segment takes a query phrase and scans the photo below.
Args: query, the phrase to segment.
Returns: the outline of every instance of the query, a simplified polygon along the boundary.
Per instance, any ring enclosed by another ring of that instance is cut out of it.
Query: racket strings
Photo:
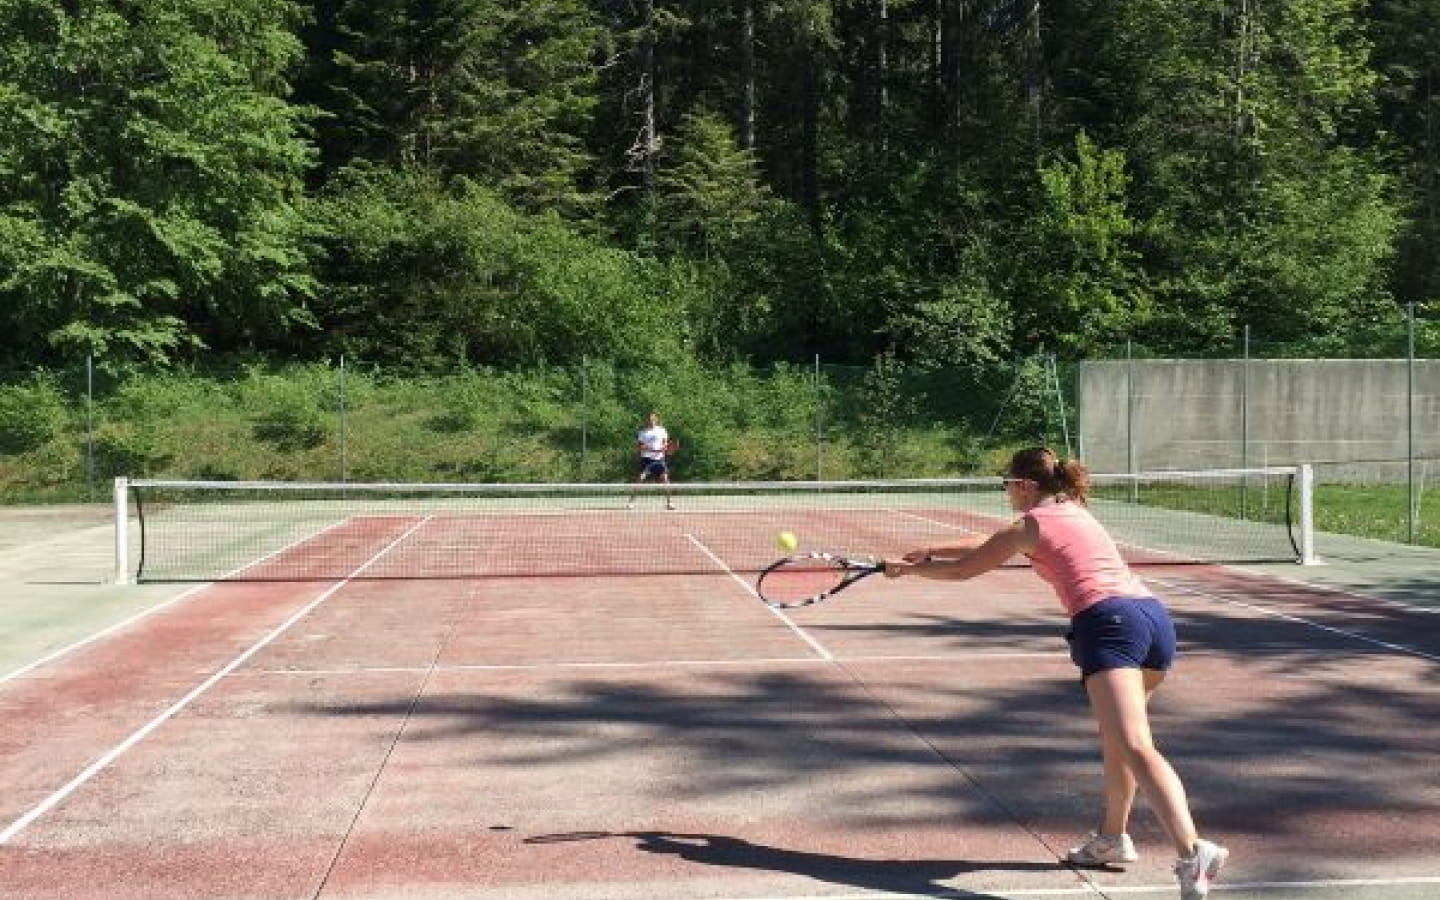
[[[757,587],[762,598],[769,602],[785,604],[794,603],[824,595],[838,587],[846,580],[847,572],[844,566],[832,560],[806,559],[786,563],[767,571]]]

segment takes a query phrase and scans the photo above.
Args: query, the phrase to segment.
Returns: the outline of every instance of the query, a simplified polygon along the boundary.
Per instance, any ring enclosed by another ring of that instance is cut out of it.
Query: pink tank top
[[[1097,602],[1115,596],[1138,597],[1149,596],[1150,592],[1123,560],[1113,540],[1081,503],[1061,501],[1042,504],[1024,514],[1035,522],[1039,536],[1037,545],[1029,557],[1036,572],[1054,588],[1068,614],[1072,617]]]

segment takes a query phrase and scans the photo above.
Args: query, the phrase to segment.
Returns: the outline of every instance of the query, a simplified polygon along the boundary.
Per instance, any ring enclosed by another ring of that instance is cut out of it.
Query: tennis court
[[[0,666],[0,899],[383,900],[801,900],[900,897],[1174,897],[1167,843],[1144,808],[1133,825],[1143,860],[1125,871],[1077,870],[1056,860],[1095,823],[1101,772],[1090,720],[1061,636],[1065,620],[1046,586],[1020,565],[962,584],[871,579],[829,602],[782,613],[758,603],[751,587],[780,527],[821,549],[889,553],[999,520],[999,494],[912,484],[829,491],[689,489],[670,513],[652,492],[626,510],[626,489],[431,495],[388,487],[184,501],[167,485],[124,514],[146,531],[124,537],[125,570],[143,583],[112,585],[114,526],[88,508],[0,520],[0,578],[7,587]],[[1284,515],[1197,531],[1210,512],[1134,503],[1134,483],[1100,499],[1135,526],[1128,540],[1162,545],[1139,572],[1171,606],[1181,632],[1182,663],[1155,701],[1155,734],[1186,781],[1199,823],[1234,852],[1217,897],[1394,900],[1440,895],[1440,565],[1435,553],[1301,534]],[[1269,506],[1273,484],[1244,476],[1241,503]],[[1280,562],[1308,539],[1327,566]],[[1180,560],[1175,546],[1202,543],[1209,556]]]

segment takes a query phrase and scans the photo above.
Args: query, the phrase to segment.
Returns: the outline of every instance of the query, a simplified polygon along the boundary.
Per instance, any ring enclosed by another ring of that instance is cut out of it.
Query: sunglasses
[[[1001,484],[1002,490],[1007,488],[1015,484],[1025,484],[1034,483],[1031,479],[1021,478],[1005,477],[1001,479]]]

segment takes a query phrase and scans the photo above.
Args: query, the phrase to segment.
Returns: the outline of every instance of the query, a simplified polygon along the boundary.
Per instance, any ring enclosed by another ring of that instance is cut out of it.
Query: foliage
[[[765,370],[743,363],[708,364],[686,355],[669,361],[626,364],[592,361],[581,367],[475,368],[417,377],[399,369],[347,364],[342,381],[338,365],[251,366],[207,372],[132,370],[96,394],[96,427],[88,439],[76,396],[54,384],[45,388],[58,418],[46,441],[35,435],[15,467],[0,453],[0,494],[7,498],[44,496],[72,499],[83,495],[88,485],[79,452],[93,439],[97,480],[119,475],[189,478],[414,481],[625,481],[633,476],[634,434],[648,411],[655,409],[680,440],[676,476],[688,480],[854,478],[888,464],[892,477],[962,473],[982,459],[976,438],[909,380],[904,366],[891,355],[867,370],[822,370],[782,364]],[[0,397],[20,396],[25,385],[8,385]],[[905,420],[898,425],[882,418],[894,414]]]
[[[100,425],[94,437],[94,450],[97,472],[101,477],[108,478],[119,476],[144,477],[158,474],[158,469],[172,458],[161,447],[161,434],[142,422],[107,422]]]
[[[703,110],[687,114],[681,121],[657,176],[659,230],[663,243],[680,250],[690,249],[706,259],[734,244],[741,234],[762,216],[771,198],[760,180],[754,154],[736,147],[729,124],[716,114]]]
[[[24,383],[0,386],[0,454],[19,455],[41,448],[61,435],[67,423],[68,415],[61,392],[53,379],[40,374]]]
[[[1386,0],[1373,5],[1374,69],[1378,77],[1377,94],[1380,122],[1391,137],[1399,173],[1397,189],[1408,213],[1397,242],[1397,257],[1392,278],[1395,292],[1401,301],[1422,302],[1440,299],[1440,231],[1440,119],[1440,0]]]
[[[582,179],[591,162],[584,140],[597,105],[594,57],[604,37],[589,5],[578,0],[521,4],[465,0],[347,0],[321,12],[308,37],[328,52],[312,59],[301,90],[326,114],[318,126],[319,139],[331,171],[362,163],[462,174],[490,185],[510,203],[527,211],[556,210],[570,215],[593,214],[597,201]]]
[[[110,374],[136,361],[165,364],[339,356],[424,370],[569,364],[604,355],[626,365],[698,354],[707,365],[825,359],[862,366],[893,349],[896,363],[995,371],[1039,352],[1082,355],[1129,338],[1175,353],[1218,353],[1248,324],[1259,340],[1303,341],[1389,322],[1399,304],[1440,299],[1439,0],[1291,0],[1285,3],[1070,0],[1064,4],[702,0],[549,0],[94,0],[0,0],[0,196],[0,362],[25,368],[94,356]]]
[[[300,178],[312,156],[299,134],[303,111],[284,100],[283,73],[302,50],[292,31],[298,8],[286,0],[162,0],[89,4],[81,11],[57,0],[6,0],[0,7],[0,91],[9,114],[0,125],[0,302],[0,318],[7,336],[0,355],[27,361],[95,356],[104,361],[170,360],[186,348],[266,344],[308,324],[307,226],[299,202]]]
[[[1021,267],[1014,276],[1026,300],[1017,305],[1016,317],[1027,346],[1048,346],[1071,357],[1082,357],[1119,336],[1142,328],[1149,310],[1137,267],[1138,255],[1134,247],[1139,228],[1127,210],[1130,181],[1122,152],[1098,147],[1083,130],[1076,135],[1073,151],[1043,163],[1039,170],[1038,205],[1023,252],[1015,256]]]
[[[510,208],[494,192],[463,178],[447,184],[422,171],[354,170],[333,181],[321,199],[317,209],[328,233],[326,271],[331,290],[315,304],[326,351],[373,361],[430,368],[449,360],[525,364],[595,355],[626,361],[678,353],[686,307],[701,302],[684,263],[667,264],[602,245],[551,215],[528,215]]]
[[[903,431],[912,424],[918,400],[902,391],[903,365],[892,351],[877,355],[863,381],[854,414],[857,428],[858,457],[863,475],[879,478],[897,476],[911,468],[900,452],[904,444]]]

